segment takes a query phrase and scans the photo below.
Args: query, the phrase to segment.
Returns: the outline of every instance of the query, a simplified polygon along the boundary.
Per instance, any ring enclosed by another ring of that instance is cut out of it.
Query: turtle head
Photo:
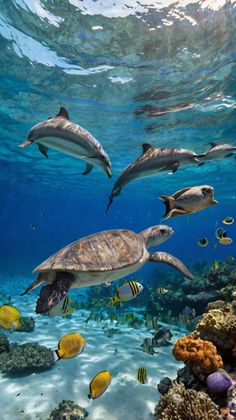
[[[157,225],[149,228],[141,232],[142,235],[145,239],[147,248],[156,246],[164,242],[171,237],[174,233],[173,229],[171,227],[164,225]]]

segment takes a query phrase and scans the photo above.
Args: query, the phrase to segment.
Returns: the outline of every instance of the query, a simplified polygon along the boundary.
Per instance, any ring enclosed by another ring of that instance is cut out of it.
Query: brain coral
[[[219,420],[222,418],[219,414],[218,408],[209,397],[205,393],[196,391],[191,389],[186,389],[183,384],[174,383],[174,385],[165,395],[161,397],[158,405],[155,411],[158,420]]]
[[[219,349],[227,349],[231,350],[234,348],[236,340],[236,315],[232,309],[232,308],[226,305],[224,307],[216,309],[212,309],[203,315],[203,317],[197,325],[197,329],[200,333],[200,337],[209,340],[213,341]]]
[[[219,368],[223,366],[223,363],[220,355],[217,354],[216,347],[211,342],[203,340],[198,337],[196,333],[192,333],[181,338],[177,340],[177,341],[173,348],[173,354],[176,359],[186,362],[186,364],[192,368],[193,372],[197,375],[201,373],[205,374],[209,374],[215,371]]]

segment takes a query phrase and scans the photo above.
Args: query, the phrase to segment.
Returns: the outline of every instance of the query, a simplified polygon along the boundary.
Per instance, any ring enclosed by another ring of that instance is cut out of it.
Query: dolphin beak
[[[31,143],[32,142],[26,139],[25,141],[18,145],[19,148],[23,148],[29,146]]]
[[[106,164],[105,171],[106,173],[109,178],[113,177],[112,176],[111,170],[109,166],[107,165]]]

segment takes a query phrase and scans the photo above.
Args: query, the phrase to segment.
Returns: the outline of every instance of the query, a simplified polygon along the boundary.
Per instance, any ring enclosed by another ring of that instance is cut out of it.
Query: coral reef
[[[220,351],[224,354],[229,357],[231,356],[235,357],[234,352],[236,340],[236,313],[233,304],[222,304],[221,302],[217,301],[209,306],[210,310],[206,313],[205,313],[200,321],[197,325],[197,330],[199,333],[201,338],[212,341]]]
[[[47,420],[83,420],[88,416],[88,412],[83,408],[73,402],[74,401],[68,400],[63,400],[63,401],[59,403],[58,407],[53,410],[50,414]]]
[[[211,342],[203,340],[198,337],[196,333],[192,333],[181,338],[177,341],[173,349],[173,353],[174,357],[178,360],[184,361],[188,365],[189,365],[195,374],[207,374],[211,373],[215,371],[219,368],[223,366],[222,358],[217,353],[216,347]]]
[[[233,385],[233,382],[230,376],[223,371],[217,371],[219,372],[214,372],[207,377],[207,385],[210,390],[214,393],[220,393],[227,392],[229,388]]]
[[[174,383],[173,385],[164,396],[162,396],[158,405],[155,410],[156,418],[159,420],[219,420],[221,419],[218,409],[217,405],[209,398],[207,394],[190,389],[186,389],[183,384]]]
[[[17,332],[30,332],[34,331],[35,326],[35,322],[33,318],[31,317],[21,317],[21,322],[20,326],[17,330]]]
[[[7,337],[5,336],[7,335],[1,334],[0,335],[0,354],[4,352],[8,352],[10,347],[9,341]]]
[[[9,346],[9,351],[2,352],[0,355],[0,369],[4,372],[9,374],[28,373],[46,369],[51,367],[54,363],[53,352],[49,349],[36,343],[29,343],[21,345],[14,343]]]

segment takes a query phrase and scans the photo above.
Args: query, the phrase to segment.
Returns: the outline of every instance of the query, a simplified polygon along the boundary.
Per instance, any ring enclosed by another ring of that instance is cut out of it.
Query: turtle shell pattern
[[[88,236],[70,244],[55,253],[41,264],[35,268],[34,272],[41,272],[55,270],[55,271],[90,272],[108,271],[120,269],[137,263],[141,258],[143,254],[143,249],[145,241],[142,237],[129,230],[109,230]]]

